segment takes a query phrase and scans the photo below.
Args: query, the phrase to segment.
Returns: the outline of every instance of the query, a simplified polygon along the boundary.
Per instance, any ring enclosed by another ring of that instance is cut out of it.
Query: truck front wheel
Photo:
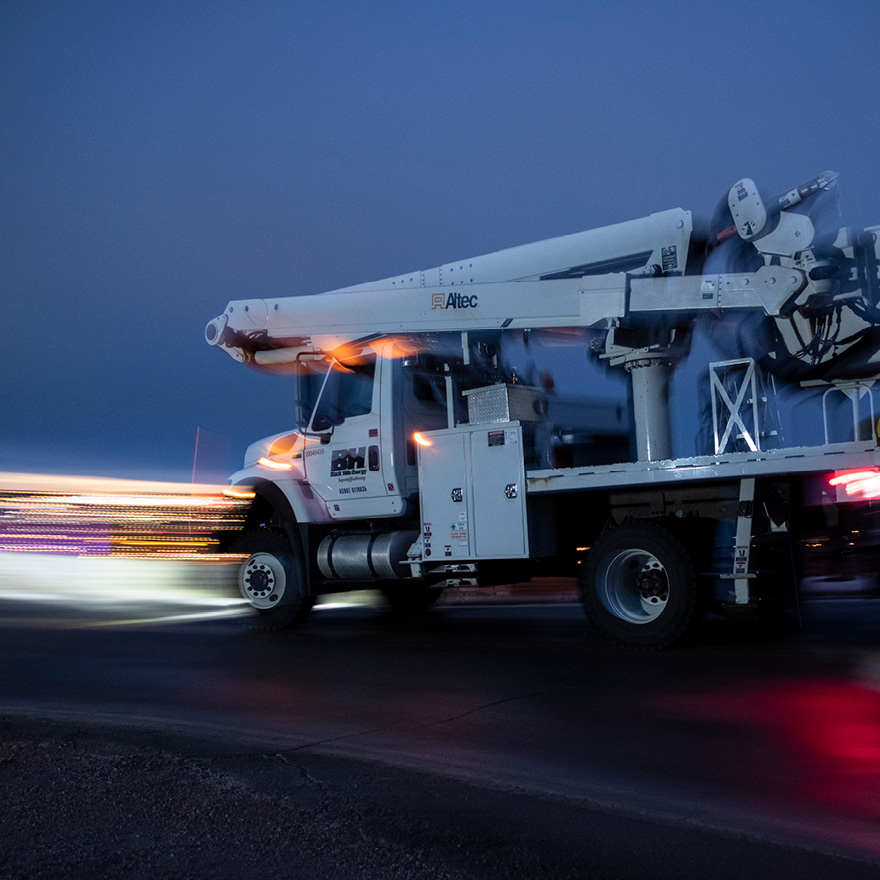
[[[619,525],[601,536],[592,549],[581,581],[581,602],[587,616],[604,636],[623,646],[638,650],[656,650],[670,645],[684,633],[693,618],[696,605],[696,580],[692,564],[685,549],[670,532],[650,522]]]
[[[275,630],[301,621],[307,616],[314,603],[314,598],[307,593],[301,558],[294,551],[287,537],[281,532],[268,529],[257,529],[243,534],[232,543],[228,552],[244,556],[237,571],[237,584],[240,595],[250,605],[250,613],[244,620],[249,627],[260,630]]]

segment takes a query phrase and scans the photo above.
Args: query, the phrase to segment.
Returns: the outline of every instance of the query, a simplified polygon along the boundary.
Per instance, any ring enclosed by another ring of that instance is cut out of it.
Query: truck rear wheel
[[[581,602],[586,615],[603,635],[622,646],[637,650],[656,650],[670,645],[684,633],[693,618],[696,602],[696,580],[692,564],[685,549],[670,532],[652,523],[642,522],[617,526],[600,537],[590,553],[581,584]]]
[[[314,598],[307,593],[301,558],[295,553],[286,535],[279,531],[267,529],[257,529],[243,534],[233,542],[229,549],[230,553],[246,555],[237,571],[237,584],[240,595],[249,604],[251,611],[244,621],[251,629],[276,630],[299,622],[307,616],[314,603]]]

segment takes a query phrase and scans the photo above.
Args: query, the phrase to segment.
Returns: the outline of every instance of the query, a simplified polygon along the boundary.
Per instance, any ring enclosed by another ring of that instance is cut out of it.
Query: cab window
[[[416,450],[412,436],[412,432],[440,429],[448,426],[446,377],[440,372],[409,368],[404,371],[403,400],[405,434],[407,438],[406,459],[408,465],[416,466]]]
[[[375,354],[349,363],[333,362],[327,375],[312,418],[312,430],[321,431],[342,423],[345,419],[370,413],[372,409],[373,389],[376,361]]]
[[[324,361],[306,365],[302,371],[296,375],[296,419],[297,425],[304,429],[309,425],[330,365]]]

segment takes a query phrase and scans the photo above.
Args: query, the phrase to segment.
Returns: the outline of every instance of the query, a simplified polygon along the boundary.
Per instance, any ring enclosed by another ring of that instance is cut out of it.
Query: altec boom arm
[[[316,295],[230,302],[222,315],[210,322],[205,333],[208,342],[222,347],[240,362],[269,368],[294,361],[299,353],[317,350],[331,351],[342,345],[376,337],[454,331],[594,326],[626,314],[627,275],[611,271],[595,274],[597,269],[619,265],[631,270],[664,259],[685,259],[691,230],[690,212],[672,210],[634,221],[518,247],[437,267]]]
[[[791,211],[800,201],[834,186],[836,176],[829,172],[765,205],[752,181],[744,178],[731,188],[729,198],[734,225],[724,232],[765,263],[753,272],[694,273],[687,263],[694,244],[691,212],[674,209],[632,221],[539,242],[316,295],[234,301],[206,327],[206,339],[244,364],[269,371],[289,372],[304,353],[333,351],[379,338],[450,332],[518,330],[548,328],[593,328],[606,331],[654,323],[682,325],[689,317],[705,311],[756,310],[771,318],[790,357],[815,362],[831,360],[880,317],[874,306],[878,283],[876,265],[880,251],[874,229],[858,235],[841,229],[834,242],[836,261],[831,264],[813,249],[814,229],[808,216]],[[818,314],[833,314],[838,325],[834,342],[810,348],[804,341],[816,338]],[[604,354],[612,358],[644,348],[639,342],[624,344],[610,333]],[[864,264],[867,239],[869,271],[859,270],[854,251],[859,250]]]

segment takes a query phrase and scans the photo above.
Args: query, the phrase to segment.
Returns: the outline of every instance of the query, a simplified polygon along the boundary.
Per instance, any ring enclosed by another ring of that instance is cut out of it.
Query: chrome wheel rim
[[[597,585],[600,600],[605,608],[615,616],[632,624],[647,624],[657,619],[666,608],[669,596],[669,578],[666,569],[656,556],[644,550],[631,549],[617,553],[601,570]]]
[[[263,610],[273,608],[279,604],[284,594],[287,578],[283,563],[274,555],[264,552],[259,552],[251,555],[242,565],[239,570],[239,587],[242,597],[256,608]]]

